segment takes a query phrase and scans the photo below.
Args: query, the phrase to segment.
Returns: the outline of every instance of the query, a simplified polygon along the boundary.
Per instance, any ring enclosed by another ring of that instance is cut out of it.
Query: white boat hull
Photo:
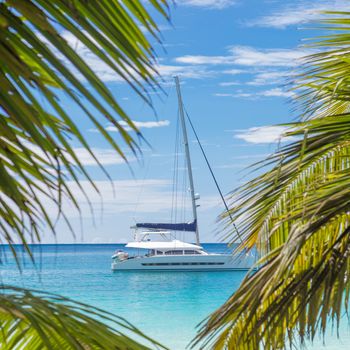
[[[139,256],[126,259],[121,261],[117,259],[114,259],[111,266],[112,270],[117,271],[133,270],[136,271],[142,270],[153,271],[214,271],[237,270],[248,271],[253,265],[255,260],[253,254],[242,254],[235,256],[228,254],[210,254],[206,255],[177,255],[171,256],[167,255],[145,256]]]

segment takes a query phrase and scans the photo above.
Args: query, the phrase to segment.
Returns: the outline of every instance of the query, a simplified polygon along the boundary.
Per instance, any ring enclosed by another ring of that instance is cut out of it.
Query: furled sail
[[[196,232],[197,223],[196,220],[195,221],[188,223],[138,223],[136,224],[136,228],[141,228],[159,230],[183,231],[194,232]]]

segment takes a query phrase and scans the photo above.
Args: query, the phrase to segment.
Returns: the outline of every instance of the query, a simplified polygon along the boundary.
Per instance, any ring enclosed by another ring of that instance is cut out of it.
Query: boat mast
[[[180,116],[185,150],[188,173],[192,203],[193,217],[194,221],[196,224],[196,244],[200,246],[199,236],[197,216],[197,210],[193,178],[191,162],[189,147],[185,119],[182,99],[179,80],[178,76],[174,76],[177,91],[179,110]]]

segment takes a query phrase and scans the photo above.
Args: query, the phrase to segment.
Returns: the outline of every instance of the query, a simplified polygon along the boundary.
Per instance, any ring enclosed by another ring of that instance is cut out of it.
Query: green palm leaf
[[[20,349],[79,349],[83,350],[90,349],[121,349],[125,350],[140,349],[164,349],[161,345],[151,340],[140,331],[125,320],[99,309],[52,294],[12,287],[2,286],[0,290],[0,340],[1,348],[5,350]]]
[[[65,38],[70,35],[113,74],[128,84],[139,97],[152,107],[148,92],[158,88],[154,51],[150,43],[151,39],[159,42],[159,31],[142,0],[54,0],[5,0],[0,2],[0,237],[0,244],[8,243],[20,269],[22,268],[13,243],[21,243],[32,257],[28,242],[39,242],[43,228],[49,228],[54,233],[57,218],[50,217],[46,209],[48,200],[57,208],[57,216],[65,220],[65,215],[62,211],[62,200],[69,200],[79,211],[79,206],[67,183],[74,180],[82,192],[80,180],[87,177],[93,187],[95,185],[80,160],[73,144],[83,148],[100,164],[84,135],[77,125],[77,120],[60,100],[62,94],[76,109],[87,126],[93,124],[119,156],[126,160],[125,145],[131,152],[138,153],[137,137],[141,136],[137,128],[88,61]],[[122,319],[83,304],[76,303],[58,296],[15,288],[2,286],[0,292],[0,343],[2,349],[143,349],[149,348],[139,343],[147,342],[153,347],[160,347]],[[148,9],[168,20],[168,6],[166,0],[151,0],[147,5]],[[104,128],[107,121],[119,130],[120,137],[118,143]]]
[[[203,324],[195,341],[201,342],[213,349],[282,349],[288,347],[288,343],[297,344],[297,348],[307,340],[313,340],[317,333],[324,334],[328,323],[334,321],[338,326],[344,309],[348,310],[350,290],[350,119],[349,107],[350,51],[349,23],[350,13],[333,13],[322,24],[329,34],[317,39],[309,45],[316,53],[306,57],[298,80],[299,100],[303,111],[300,122],[289,125],[291,130],[285,135],[297,137],[297,141],[288,144],[260,165],[273,168],[257,177],[232,194],[231,214],[240,224],[240,231],[245,240],[241,246],[250,249],[256,245],[261,257],[256,271],[249,274],[232,297]],[[224,215],[224,219],[229,228],[228,216]]]
[[[65,40],[65,34],[70,33],[114,74],[128,83],[141,98],[151,105],[146,88],[154,89],[158,87],[153,50],[145,35],[159,41],[157,26],[140,0],[73,1],[67,0],[47,1],[7,0],[0,3],[0,85],[0,121],[0,185],[2,194],[0,200],[1,224],[0,243],[18,241],[25,245],[28,252],[27,239],[40,241],[40,228],[44,222],[54,231],[54,223],[45,210],[45,201],[52,201],[57,207],[57,212],[61,213],[62,198],[66,197],[79,208],[67,185],[67,179],[74,179],[80,187],[79,180],[82,174],[93,183],[76,153],[72,140],[79,143],[99,163],[85,138],[77,126],[77,122],[62,105],[57,94],[63,93],[79,108],[87,123],[92,123],[101,133],[110,145],[123,158],[128,161],[121,145],[103,128],[106,122],[113,124],[119,130],[122,141],[133,152],[137,152],[138,147],[133,135],[127,132],[120,119],[139,136],[140,132],[87,61]],[[151,7],[167,19],[167,4],[165,0],[151,1]],[[142,25],[145,29],[145,34],[139,29]]]

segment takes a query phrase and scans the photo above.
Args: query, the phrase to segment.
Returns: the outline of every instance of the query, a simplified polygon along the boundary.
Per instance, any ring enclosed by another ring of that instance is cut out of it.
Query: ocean
[[[22,274],[19,273],[14,260],[6,247],[2,247],[1,254],[0,276],[2,284],[9,284],[27,288],[39,289],[60,294],[67,297],[107,310],[125,318],[148,335],[173,350],[184,350],[196,333],[196,327],[202,320],[222,304],[234,291],[238,287],[244,276],[243,272],[112,272],[110,266],[112,253],[117,249],[123,249],[125,245],[111,244],[59,244],[55,245],[32,245],[36,261],[35,266],[30,262],[29,258],[21,254],[24,265]],[[350,334],[347,320],[344,316],[340,331],[341,340],[337,339],[335,330],[329,329],[324,344],[322,339],[316,339],[313,345],[307,349],[341,350],[350,349]],[[224,252],[227,248],[222,244],[202,244],[206,250],[212,252]]]

